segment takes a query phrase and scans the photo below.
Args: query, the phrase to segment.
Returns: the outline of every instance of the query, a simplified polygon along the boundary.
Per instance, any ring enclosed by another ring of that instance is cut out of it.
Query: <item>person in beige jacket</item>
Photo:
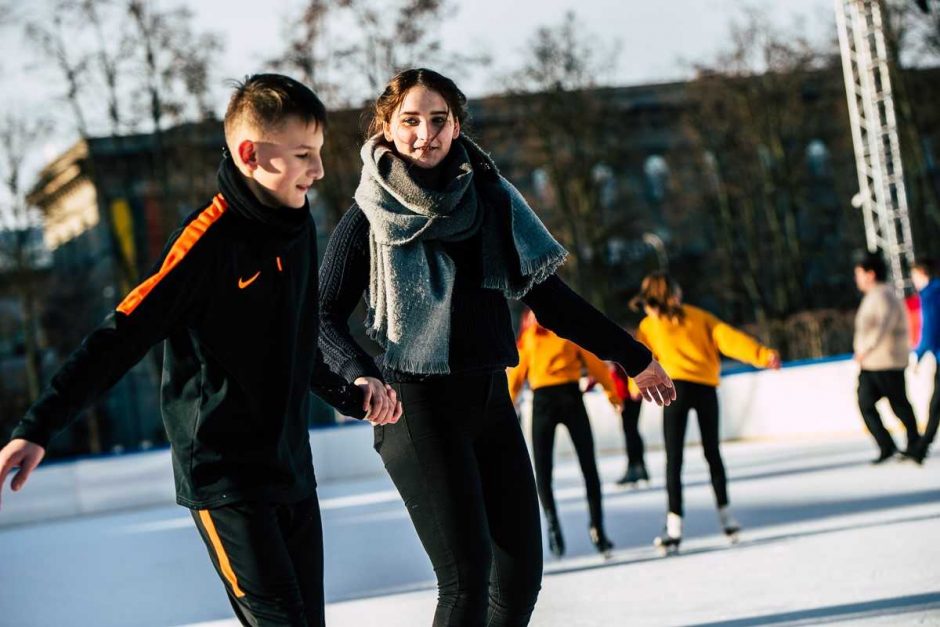
[[[904,371],[908,363],[910,349],[907,317],[904,305],[894,292],[892,287],[886,284],[887,270],[885,262],[879,254],[867,253],[856,262],[854,270],[856,286],[864,295],[855,318],[854,357],[860,366],[858,389],[859,408],[865,423],[880,449],[880,455],[871,463],[879,464],[893,457],[898,451],[894,440],[884,426],[875,404],[882,398],[887,397],[893,411],[902,423],[907,433],[907,448],[901,454],[909,457],[919,439],[914,413],[906,393]]]

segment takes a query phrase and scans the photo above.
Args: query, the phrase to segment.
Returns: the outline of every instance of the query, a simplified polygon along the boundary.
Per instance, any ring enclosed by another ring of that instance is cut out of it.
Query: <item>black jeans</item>
[[[231,604],[242,625],[254,627],[320,627],[324,626],[323,555],[322,528],[318,501],[315,495],[296,504],[277,504],[253,502],[242,502],[207,510],[190,510],[210,554],[214,566],[223,582]]]
[[[858,404],[866,426],[874,438],[882,453],[889,454],[897,450],[895,442],[882,423],[881,417],[875,404],[882,398],[887,397],[892,410],[901,422],[906,430],[908,450],[914,450],[919,440],[915,415],[906,394],[906,387],[903,369],[873,371],[863,370],[859,373],[858,386]]]
[[[375,446],[405,503],[419,537],[433,565],[438,583],[439,595],[433,626],[527,625],[540,589],[542,570],[542,545],[536,489],[525,443],[509,394],[505,372],[476,375],[452,375],[426,382],[393,384],[405,410],[397,424],[375,427]]]
[[[638,428],[642,401],[635,401],[628,397],[623,400],[621,415],[622,421],[622,427],[625,439],[625,444],[628,466],[645,466],[645,450],[644,443]]]
[[[718,507],[728,506],[727,479],[719,448],[719,421],[717,392],[715,387],[686,381],[675,380],[677,399],[664,409],[663,423],[666,457],[666,477],[669,512],[682,516],[683,512],[681,473],[683,461],[684,446],[689,410],[696,410],[704,455],[708,464],[713,488]]]
[[[574,446],[585,483],[589,507],[591,525],[599,528],[603,527],[600,480],[597,471],[592,431],[578,384],[575,382],[539,388],[533,391],[532,440],[536,482],[539,498],[547,516],[556,516],[556,506],[552,489],[553,456],[556,427],[561,424],[567,428]]]

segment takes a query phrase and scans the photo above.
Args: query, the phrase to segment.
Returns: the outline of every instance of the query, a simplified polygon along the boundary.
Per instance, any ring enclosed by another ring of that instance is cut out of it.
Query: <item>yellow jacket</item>
[[[519,365],[509,370],[508,375],[511,395],[514,403],[526,379],[533,390],[544,387],[580,381],[583,367],[603,387],[608,398],[612,404],[619,404],[621,400],[617,393],[607,365],[592,353],[538,325],[533,325],[524,331],[518,342],[519,354]]]
[[[735,359],[759,367],[768,367],[775,351],[762,345],[746,334],[723,322],[710,313],[690,305],[682,305],[685,316],[681,321],[675,321],[663,316],[649,315],[642,320],[637,331],[636,339],[648,347],[672,379],[685,381],[718,387],[720,368],[720,353]]]

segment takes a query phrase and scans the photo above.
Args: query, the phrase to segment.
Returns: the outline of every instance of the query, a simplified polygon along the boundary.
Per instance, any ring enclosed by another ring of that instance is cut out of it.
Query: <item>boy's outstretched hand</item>
[[[13,491],[19,491],[26,482],[30,474],[38,465],[45,455],[45,449],[41,446],[23,439],[16,438],[10,441],[0,452],[0,495],[8,473],[15,468],[20,468],[12,479],[11,486]]]
[[[654,358],[644,370],[633,378],[643,398],[660,406],[668,406],[676,397],[676,391],[671,379],[658,362]]]
[[[365,420],[376,426],[396,423],[403,412],[402,404],[397,399],[397,394],[391,386],[373,377],[359,377],[353,382],[364,391],[363,408],[366,413]]]

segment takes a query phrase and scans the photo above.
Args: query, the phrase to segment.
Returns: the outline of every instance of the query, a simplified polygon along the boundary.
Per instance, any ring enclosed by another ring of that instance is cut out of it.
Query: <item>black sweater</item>
[[[178,503],[191,508],[206,508],[242,499],[293,502],[311,495],[316,486],[307,429],[309,393],[311,389],[347,415],[362,417],[362,391],[327,369],[317,348],[318,318],[315,227],[307,209],[269,209],[260,205],[232,171],[220,179],[221,192],[206,209],[191,214],[171,237],[162,258],[149,277],[128,296],[65,362],[44,392],[12,434],[43,445],[121,377],[156,342],[166,339],[161,401],[164,423],[170,440]]]
[[[320,272],[320,347],[327,363],[344,378],[352,380],[359,376],[370,376],[391,381],[411,381],[417,378],[432,378],[380,368],[353,338],[349,331],[348,320],[368,284],[370,263],[368,219],[355,203],[342,218],[331,236]],[[445,243],[444,248],[454,261],[457,268],[452,301],[449,365],[452,374],[487,370],[493,371],[516,365],[518,357],[507,301],[502,292],[483,288],[479,236],[460,242]],[[649,365],[652,355],[645,347],[574,292],[557,275],[553,275],[533,288],[521,300],[533,310],[541,324],[557,334],[578,344],[603,359],[620,363],[629,375],[636,375]]]

